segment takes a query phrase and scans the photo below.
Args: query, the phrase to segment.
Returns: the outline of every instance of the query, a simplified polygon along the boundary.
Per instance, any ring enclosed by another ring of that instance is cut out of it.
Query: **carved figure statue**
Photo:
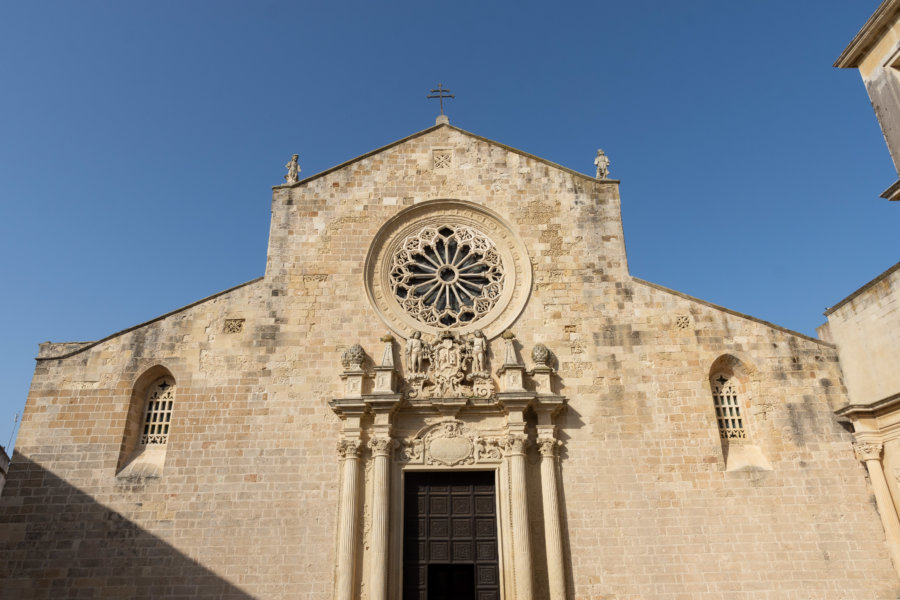
[[[420,373],[424,372],[423,364],[424,344],[421,339],[421,332],[416,331],[412,335],[406,345],[407,370],[411,373]]]
[[[610,160],[602,149],[598,149],[594,164],[596,167],[596,179],[608,179]]]
[[[284,177],[287,184],[294,184],[299,182],[299,174],[301,170],[298,163],[298,154],[293,154],[291,160],[284,166],[288,169],[288,173]]]
[[[487,340],[481,330],[475,331],[473,339],[471,341],[471,349],[473,360],[472,370],[476,373],[482,373],[486,371],[485,366],[485,358],[487,351]]]

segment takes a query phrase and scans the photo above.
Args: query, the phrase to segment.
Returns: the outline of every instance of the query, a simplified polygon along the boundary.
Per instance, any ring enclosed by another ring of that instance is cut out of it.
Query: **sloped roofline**
[[[109,340],[146,326],[174,315],[236,290],[263,280],[265,277],[259,277],[254,279],[219,292],[149,320],[125,329],[118,331],[103,338],[92,342],[84,342],[84,345],[74,350],[64,354],[54,356],[36,357],[36,361],[58,360],[68,358]]]
[[[832,66],[839,68],[854,68],[859,67],[864,57],[877,43],[884,34],[889,30],[900,14],[900,0],[884,0],[847,46]]]
[[[722,312],[758,323],[768,327],[806,340],[817,344],[831,348],[836,348],[836,344],[830,343],[778,325],[750,315],[721,306],[667,287],[632,276],[632,280],[636,282],[680,297],[706,306]]]
[[[294,184],[284,184],[273,186],[273,189],[296,188],[360,161],[378,154],[394,147],[432,132],[442,127],[450,128],[462,134],[486,143],[500,147],[506,150],[566,172],[570,174],[595,183],[604,183],[619,184],[620,180],[610,179],[598,179],[559,164],[521,150],[462,129],[449,124],[438,124],[351,159],[301,180]]]
[[[859,296],[872,287],[892,274],[900,268],[900,262],[898,262],[867,283],[862,286],[833,306],[828,308],[823,314],[827,317],[843,306]]]

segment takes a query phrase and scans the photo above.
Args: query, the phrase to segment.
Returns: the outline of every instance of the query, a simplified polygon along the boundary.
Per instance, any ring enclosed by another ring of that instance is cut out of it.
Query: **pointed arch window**
[[[718,373],[711,378],[713,398],[720,437],[724,440],[743,440],[747,438],[742,415],[738,382],[732,377],[727,376],[723,373]]]
[[[167,442],[175,395],[175,381],[168,377],[163,377],[153,383],[148,389],[140,442],[142,446],[157,445],[163,445]]]
[[[144,372],[134,383],[125,421],[125,426],[116,469],[117,477],[129,480],[148,480],[161,477],[166,457],[168,440],[176,406],[176,380],[170,371],[161,365],[156,365]]]

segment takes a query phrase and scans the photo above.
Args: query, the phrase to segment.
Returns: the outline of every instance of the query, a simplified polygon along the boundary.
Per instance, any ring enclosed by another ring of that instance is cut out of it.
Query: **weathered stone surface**
[[[340,357],[356,343],[378,358],[386,328],[364,292],[363,264],[378,229],[401,211],[422,202],[451,199],[483,206],[504,219],[527,252],[533,275],[527,302],[512,326],[521,349],[541,344],[552,350],[556,380],[569,408],[557,417],[561,527],[569,598],[773,598],[895,598],[896,580],[864,473],[832,411],[846,402],[835,347],[631,277],[627,271],[617,181],[590,178],[444,125],[294,185],[274,188],[272,226],[265,277],[93,345],[42,347],[6,487],[0,502],[0,597],[56,598],[59,591],[109,597],[202,597],[327,599],[333,595],[340,466],[335,449],[343,424],[327,402],[345,395]],[[156,365],[170,373],[178,385],[164,466],[158,479],[116,477],[138,378]],[[727,472],[709,386],[712,365],[726,354],[748,366],[741,395],[746,434],[772,468]],[[525,474],[535,598],[549,595],[539,452],[532,444],[515,477]],[[365,449],[360,454],[360,536],[354,593],[368,595],[373,459]],[[410,440],[431,421],[413,414],[397,423],[394,435]],[[397,452],[397,462],[422,460],[423,448],[410,441]],[[488,359],[495,369],[501,365],[504,341],[494,335]],[[499,460],[499,446],[480,441],[477,450]],[[244,319],[240,331],[222,333],[228,319]],[[435,169],[435,148],[452,158]],[[479,428],[499,428],[492,415]],[[522,425],[533,438],[535,425],[526,419]],[[400,552],[393,536],[389,552]]]

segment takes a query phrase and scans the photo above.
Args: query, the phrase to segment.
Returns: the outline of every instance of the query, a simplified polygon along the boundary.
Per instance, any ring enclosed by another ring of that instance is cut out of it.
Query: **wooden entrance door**
[[[403,600],[499,600],[499,579],[495,479],[493,472],[442,472],[407,472],[405,476],[403,538]]]

